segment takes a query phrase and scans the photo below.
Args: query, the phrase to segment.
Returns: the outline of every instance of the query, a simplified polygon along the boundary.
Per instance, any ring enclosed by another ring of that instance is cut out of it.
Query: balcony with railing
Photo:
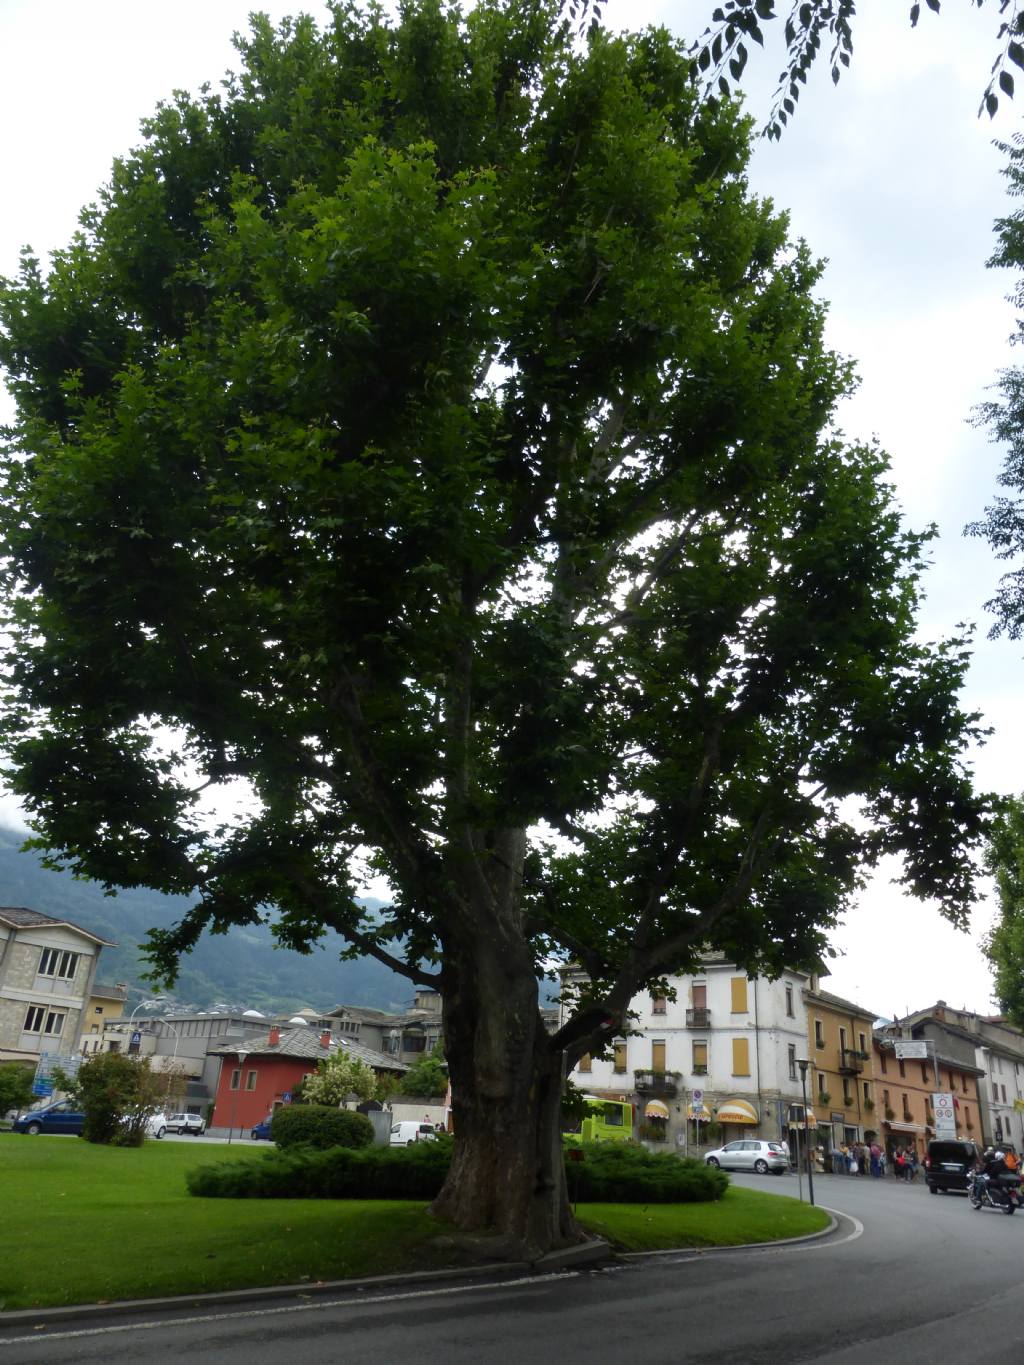
[[[655,1096],[675,1097],[678,1090],[678,1085],[681,1078],[680,1073],[648,1070],[643,1071],[637,1070],[634,1074],[634,1083],[636,1092],[641,1095],[645,1094]]]
[[[867,1055],[855,1049],[843,1048],[840,1053],[839,1070],[841,1074],[850,1075],[860,1075]]]
[[[711,1010],[704,1007],[686,1009],[686,1027],[697,1029],[708,1029],[711,1025]]]

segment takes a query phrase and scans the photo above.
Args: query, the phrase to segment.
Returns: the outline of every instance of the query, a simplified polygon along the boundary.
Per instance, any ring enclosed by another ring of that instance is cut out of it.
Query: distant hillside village
[[[888,1150],[915,1148],[920,1156],[937,1130],[972,1141],[1024,1147],[1024,1033],[1001,1018],[952,1008],[943,1001],[893,1020],[826,991],[817,975],[788,970],[775,981],[748,977],[717,953],[707,954],[692,974],[671,978],[671,995],[641,995],[631,1003],[631,1032],[615,1040],[608,1058],[583,1057],[570,1078],[591,1097],[634,1105],[637,1135],[645,1144],[693,1153],[731,1141],[807,1138],[826,1152],[875,1139]],[[401,1077],[441,1039],[441,998],[433,991],[419,990],[407,1011],[391,1012],[349,1004],[270,1017],[250,1009],[147,1015],[141,1004],[125,1017],[126,985],[101,985],[97,975],[102,950],[111,944],[71,921],[23,908],[0,908],[0,1062],[19,1062],[39,1074],[57,1059],[63,1064],[102,1051],[123,1051],[149,1057],[154,1069],[185,1074],[185,1110],[206,1116],[213,1131],[246,1130],[289,1099],[294,1086],[339,1048],[367,1063],[380,1076]],[[586,977],[571,967],[562,972],[565,1000],[586,987]],[[933,1096],[950,1096],[949,1113],[937,1117]],[[560,1012],[551,1009],[547,1023],[556,1029]]]

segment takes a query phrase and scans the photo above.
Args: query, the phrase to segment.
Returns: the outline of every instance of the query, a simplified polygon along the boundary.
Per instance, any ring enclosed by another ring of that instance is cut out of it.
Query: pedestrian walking
[[[872,1143],[869,1148],[870,1172],[872,1178],[879,1179],[882,1173],[881,1166],[881,1150],[877,1143]]]
[[[910,1149],[907,1155],[905,1166],[905,1177],[908,1183],[913,1183],[917,1172],[917,1153],[916,1147]]]

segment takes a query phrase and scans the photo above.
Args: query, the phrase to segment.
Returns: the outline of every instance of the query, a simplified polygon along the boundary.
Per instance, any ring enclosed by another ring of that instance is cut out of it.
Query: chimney
[[[272,1026],[269,1033],[268,1044],[272,1048],[280,1043],[281,1033],[279,1026]]]
[[[331,1034],[329,1030],[325,1029],[320,1036],[320,1046],[325,1049],[329,1048],[331,1043]]]

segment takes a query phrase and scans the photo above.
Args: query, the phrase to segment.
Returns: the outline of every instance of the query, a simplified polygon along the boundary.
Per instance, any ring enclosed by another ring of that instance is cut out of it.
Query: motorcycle
[[[1011,1216],[1021,1204],[1020,1178],[1016,1176],[1000,1176],[993,1179],[983,1173],[976,1173],[973,1177],[968,1191],[970,1203],[976,1211],[986,1207],[1000,1210]]]

